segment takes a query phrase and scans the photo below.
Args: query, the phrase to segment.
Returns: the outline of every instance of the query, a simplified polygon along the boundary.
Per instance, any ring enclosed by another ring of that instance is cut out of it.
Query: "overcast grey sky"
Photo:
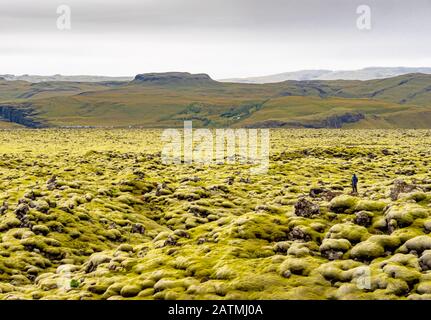
[[[431,67],[431,0],[200,0],[2,0],[0,4],[0,73],[27,74],[69,74],[134,75],[138,73],[172,71],[206,72],[216,79],[222,78],[262,75],[304,69],[355,69],[370,66],[418,66]],[[71,7],[71,30],[58,30],[57,25],[57,7],[63,3]],[[368,5],[371,9],[371,30],[358,30],[356,23],[358,16],[356,10],[359,5]]]

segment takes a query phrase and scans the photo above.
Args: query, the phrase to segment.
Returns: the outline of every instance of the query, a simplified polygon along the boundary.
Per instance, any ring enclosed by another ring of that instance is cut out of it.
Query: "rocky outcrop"
[[[337,196],[341,195],[343,193],[341,192],[335,192],[327,189],[321,188],[311,188],[309,194],[310,197],[312,198],[319,199],[323,199],[327,201],[330,201]]]
[[[309,121],[289,121],[271,120],[267,120],[259,122],[246,126],[248,128],[312,128],[318,129],[323,128],[342,128],[345,124],[358,122],[366,118],[362,113],[354,113],[348,112],[343,114],[338,114],[327,117],[321,120]]]
[[[403,179],[398,179],[393,182],[393,185],[390,190],[390,197],[393,201],[397,200],[400,194],[403,193],[408,193],[414,191],[419,191],[420,189],[415,185],[406,183]]]
[[[307,124],[304,125],[304,127],[309,128],[341,128],[345,124],[359,122],[359,121],[364,119],[366,117],[361,113],[352,113],[348,112],[343,114],[338,114],[330,116],[322,120],[315,123]]]
[[[299,127],[301,126],[298,122],[296,126],[292,123],[290,122],[281,121],[277,120],[268,120],[260,122],[259,122],[244,126],[247,128],[274,128],[293,127]]]
[[[320,213],[320,209],[318,205],[311,202],[304,198],[300,198],[296,204],[294,205],[295,211],[295,215],[305,217],[310,217],[314,215],[316,215]]]
[[[33,117],[35,113],[31,107],[25,106],[0,105],[0,118],[28,127],[33,128],[39,128],[44,127],[43,123],[34,119]]]

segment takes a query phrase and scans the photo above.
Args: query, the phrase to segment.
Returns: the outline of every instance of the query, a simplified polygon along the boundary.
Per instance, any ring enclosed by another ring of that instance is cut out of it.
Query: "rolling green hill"
[[[194,126],[217,127],[248,127],[373,128],[431,128],[431,75],[419,74],[410,74],[392,78],[364,81],[337,80],[333,81],[290,81],[268,84],[253,84],[223,83],[215,81],[205,74],[172,73],[158,74],[139,74],[132,82],[54,82],[32,83],[21,81],[0,81],[0,115],[11,122],[29,127],[74,126],[108,126],[119,127],[128,126],[161,128],[182,126],[184,120],[193,120]]]

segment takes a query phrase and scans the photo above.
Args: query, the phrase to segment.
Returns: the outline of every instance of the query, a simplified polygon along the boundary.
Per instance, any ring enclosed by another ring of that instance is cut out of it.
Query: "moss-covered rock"
[[[346,195],[342,195],[334,198],[330,201],[329,205],[329,209],[334,212],[337,213],[351,213],[355,209],[358,202],[358,198]]]
[[[352,243],[356,243],[366,239],[370,236],[367,229],[364,227],[348,222],[349,223],[344,223],[336,224],[331,227],[326,235],[327,238],[334,239],[346,239]]]
[[[419,283],[416,289],[417,293],[422,294],[431,294],[431,281],[424,281]]]
[[[383,201],[367,200],[359,200],[356,204],[354,211],[363,211],[380,212],[386,207],[388,203]]]
[[[351,243],[346,239],[324,239],[319,249],[322,252],[329,251],[327,250],[332,250],[344,252],[348,251],[351,247]]]
[[[405,266],[402,266],[394,264],[388,264],[383,267],[383,271],[391,277],[393,278],[402,280],[408,283],[415,283],[420,279],[421,275],[418,271],[412,268],[409,268]]]
[[[403,252],[409,251],[409,252],[413,251],[417,253],[421,253],[426,250],[431,249],[431,236],[425,235],[421,235],[423,236],[418,236],[406,241],[402,247],[400,247],[400,251]]]
[[[422,207],[422,206],[415,204],[411,204],[407,203],[409,204],[395,205],[390,207],[385,213],[385,218],[388,224],[390,224],[392,220],[396,222],[396,227],[405,227],[411,225],[416,219],[421,218],[425,218],[429,216],[429,210]]]
[[[289,276],[292,274],[305,276],[309,275],[311,271],[312,271],[318,267],[320,263],[319,259],[315,257],[307,256],[309,257],[303,257],[299,258],[293,257],[289,257],[280,265],[279,270],[280,275],[285,276],[283,277]]]
[[[139,294],[140,290],[141,292],[141,287],[136,285],[132,285],[134,284],[130,285],[127,285],[122,288],[120,294],[121,292],[121,296],[126,297],[124,298],[134,297]]]
[[[361,242],[354,246],[350,252],[350,256],[353,258],[361,260],[372,260],[378,257],[384,256],[385,251],[383,247],[383,246],[378,243],[371,241],[366,240],[368,241],[365,241]]]

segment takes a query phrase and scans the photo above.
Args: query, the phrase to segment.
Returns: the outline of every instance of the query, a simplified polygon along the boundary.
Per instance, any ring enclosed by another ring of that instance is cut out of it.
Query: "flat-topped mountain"
[[[168,72],[164,73],[150,73],[138,74],[135,78],[133,82],[137,83],[141,82],[142,83],[167,84],[192,84],[213,83],[215,82],[209,75],[205,74],[193,74],[186,72]]]

